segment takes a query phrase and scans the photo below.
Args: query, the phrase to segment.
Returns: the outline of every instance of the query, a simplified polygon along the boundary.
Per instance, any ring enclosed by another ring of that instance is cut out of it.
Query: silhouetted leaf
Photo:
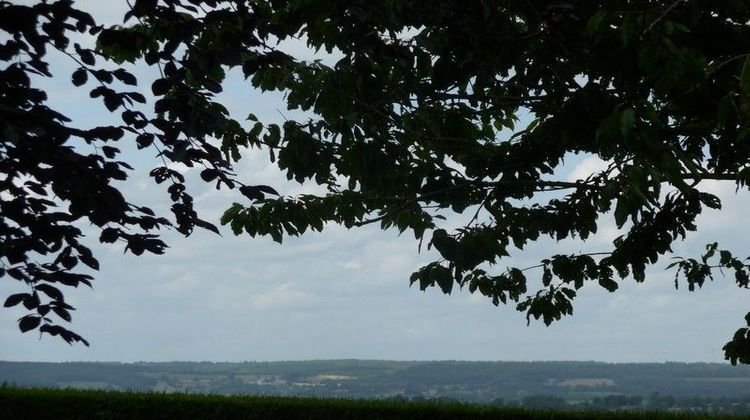
[[[94,55],[92,51],[87,49],[85,50],[80,50],[78,51],[79,55],[79,59],[85,64],[91,66],[95,65],[95,59]]]
[[[76,86],[80,86],[86,83],[88,76],[87,72],[85,68],[80,68],[76,70],[75,70],[72,75],[72,83]]]
[[[208,169],[204,169],[200,174],[201,178],[206,182],[210,182],[214,180],[218,177],[219,173],[219,171],[215,169],[209,168]]]
[[[63,295],[61,291],[55,287],[47,284],[38,284],[34,286],[36,290],[44,293],[52,299],[55,300],[59,300],[59,301],[63,300]]]
[[[14,294],[9,296],[6,300],[4,304],[4,307],[12,307],[17,305],[21,303],[25,299],[31,295],[28,293],[17,293],[19,294]]]
[[[211,92],[216,94],[221,93],[223,89],[222,88],[221,84],[209,79],[205,79],[202,83],[205,88]]]
[[[750,55],[746,55],[740,73],[740,85],[741,89],[745,92],[750,92]]]
[[[24,297],[23,302],[24,307],[29,310],[32,310],[38,307],[41,303],[38,295],[35,291],[34,293],[28,294]]]
[[[450,272],[446,267],[438,266],[434,266],[430,271],[430,278],[431,282],[437,283],[438,285],[445,294],[450,294],[452,290],[454,282],[453,277]]]
[[[239,188],[240,193],[246,197],[251,200],[261,200],[265,198],[265,196],[261,190],[256,187],[252,186],[243,186]]]
[[[123,69],[117,69],[112,72],[113,76],[117,78],[121,82],[127,85],[133,85],[133,86],[137,84],[137,80],[135,76]]]
[[[85,264],[91,268],[97,270],[99,269],[99,264],[97,260],[91,256],[89,256],[79,255],[79,259]]]
[[[278,196],[279,194],[275,189],[269,186],[265,185],[258,185],[254,186],[254,188],[261,192],[276,195]]]
[[[205,221],[200,219],[196,219],[195,221],[195,225],[202,228],[213,232],[220,235],[220,232],[218,228],[214,225]]]
[[[32,330],[36,328],[40,325],[41,321],[41,317],[37,316],[24,316],[19,321],[19,328],[22,333]]]
[[[125,92],[124,95],[134,101],[138,103],[146,104],[146,99],[144,95],[140,93],[136,92]]]
[[[73,319],[72,318],[69,312],[64,308],[57,306],[52,306],[52,311],[65,321],[69,322]]]
[[[163,95],[169,91],[171,85],[168,79],[157,79],[152,85],[152,93],[157,96]]]

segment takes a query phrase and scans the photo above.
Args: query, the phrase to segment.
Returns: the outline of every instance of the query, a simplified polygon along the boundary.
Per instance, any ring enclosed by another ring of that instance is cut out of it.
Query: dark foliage
[[[156,147],[164,160],[202,166],[202,180],[238,189],[249,201],[232,205],[220,220],[237,234],[268,235],[280,243],[284,236],[322,230],[327,221],[354,227],[378,222],[383,229],[411,230],[420,244],[425,236],[441,257],[413,274],[410,281],[424,290],[436,286],[446,294],[461,288],[484,295],[495,305],[512,303],[528,317],[550,323],[572,313],[577,290],[592,283],[614,292],[623,278],[645,281],[647,268],[671,252],[673,243],[697,228],[695,221],[704,209],[721,209],[720,199],[700,188],[706,179],[733,182],[745,192],[750,178],[750,24],[749,1],[632,1],[565,2],[544,0],[491,2],[417,1],[312,0],[255,2],[236,0],[135,0],[125,16],[125,26],[102,28],[66,1],[27,7],[1,3],[0,28],[10,35],[0,54],[9,63],[3,78],[3,191],[3,273],[30,284],[30,293],[8,300],[37,311],[21,321],[21,329],[52,328],[44,315],[53,310],[65,320],[68,306],[42,303],[35,285],[57,282],[75,286],[92,278],[70,272],[78,261],[95,269],[95,257],[75,240],[81,233],[72,223],[84,218],[102,229],[102,242],[126,241],[131,253],[161,253],[165,245],[149,231],[168,224],[167,220],[128,202],[109,183],[125,177],[125,163],[114,160],[117,149],[105,144],[134,136],[139,147]],[[43,106],[45,93],[32,88],[28,73],[51,77],[43,57],[47,48],[65,51],[81,65],[70,77],[74,86],[95,85],[90,94],[111,111],[122,111],[123,126],[80,130],[70,127],[63,116]],[[287,107],[310,112],[309,120],[266,125],[250,114],[248,130],[214,100],[229,69],[239,69],[256,89],[285,92]],[[588,239],[611,214],[621,234],[602,252],[552,255],[533,267],[496,270],[493,265],[541,237]],[[326,195],[280,196],[270,187],[241,185],[230,170],[247,147],[263,147],[291,181],[313,181],[328,188]],[[739,288],[749,288],[748,261],[713,243],[699,258],[675,258],[676,283],[699,289],[719,269],[733,274]],[[99,58],[158,66],[163,75],[151,83],[155,119],[129,107],[144,100],[142,93],[114,91],[111,83],[136,84],[129,72],[94,68]],[[197,218],[181,175],[164,164],[150,172],[157,183],[168,182],[175,228],[187,236],[195,226],[215,230],[214,225]],[[574,182],[558,179],[563,159],[573,153],[597,156],[610,164],[606,169]],[[279,50],[277,41],[304,36],[310,47],[338,53],[336,65],[298,60]],[[750,363],[750,330],[742,327],[724,349],[730,362]],[[67,45],[70,30],[97,34],[96,48]],[[68,143],[75,138],[97,146],[98,153],[86,157]],[[444,216],[456,213],[472,215],[460,229],[449,229]],[[534,118],[527,127],[515,128],[523,112]],[[34,262],[36,253],[54,256],[50,262]],[[125,227],[137,227],[145,232],[132,234]],[[52,212],[64,202],[68,212]]]
[[[411,275],[411,282],[423,290],[436,286],[446,294],[460,288],[485,295],[494,305],[513,303],[518,310],[547,324],[573,313],[573,301],[581,287],[593,283],[614,292],[623,278],[645,281],[647,269],[672,251],[672,245],[697,228],[695,221],[704,209],[721,209],[721,200],[701,188],[707,180],[732,182],[745,193],[750,179],[750,1],[465,2],[438,1],[425,8],[421,1],[318,1],[276,2],[253,8],[251,15],[271,16],[271,24],[255,23],[260,38],[267,32],[283,39],[303,34],[311,48],[337,52],[342,57],[333,65],[295,61],[281,53],[246,56],[241,68],[257,89],[285,91],[288,108],[313,112],[309,121],[286,121],[283,126],[255,124],[254,133],[266,132],[260,141],[290,180],[312,180],[327,187],[328,195],[272,198],[231,206],[222,219],[236,234],[269,235],[280,242],[283,236],[321,230],[327,221],[354,227],[374,223],[403,232],[410,229],[420,244],[429,231],[427,248],[434,247],[442,257]],[[493,269],[503,258],[541,238],[586,240],[598,231],[602,216],[612,217],[621,233],[607,249],[591,253],[551,255],[534,267]],[[748,260],[712,243],[699,259],[675,257],[676,287],[683,281],[692,292],[719,272],[732,274],[740,288],[748,289]],[[557,180],[563,159],[572,154],[598,156],[610,166],[580,181]],[[723,350],[732,363],[750,361],[750,330],[742,328]],[[448,230],[444,215],[473,214],[461,228]],[[515,125],[525,112],[535,119],[520,130]],[[229,25],[220,30],[229,40],[241,36]]]
[[[168,48],[149,58],[149,62],[165,61],[165,78],[154,83],[156,118],[150,118],[136,109],[136,105],[146,103],[145,96],[139,92],[117,90],[112,84],[137,85],[136,77],[122,68],[107,70],[96,66],[102,60],[120,60],[102,55],[111,42],[122,42],[134,47],[153,41],[114,32],[97,24],[90,15],[74,7],[73,1],[41,1],[31,7],[0,1],[0,26],[3,41],[0,45],[0,59],[6,65],[0,71],[0,127],[2,131],[0,146],[0,212],[0,277],[8,277],[24,283],[29,291],[7,297],[4,307],[22,305],[31,312],[18,320],[21,332],[34,330],[60,337],[67,342],[89,343],[79,335],[56,323],[52,314],[69,323],[74,308],[65,302],[60,286],[92,285],[93,277],[86,271],[99,269],[99,264],[89,247],[83,244],[81,227],[88,223],[98,232],[101,243],[124,243],[125,252],[162,254],[167,246],[154,231],[171,226],[187,237],[196,226],[219,233],[214,225],[197,217],[182,175],[169,166],[176,161],[189,166],[204,166],[203,179],[233,188],[239,184],[231,179],[230,163],[208,139],[227,132],[224,113],[216,108],[205,109],[204,84],[186,83],[186,70],[176,71],[169,61]],[[74,127],[65,115],[47,106],[48,93],[33,86],[38,78],[65,76],[51,73],[47,61],[50,50],[66,56],[79,66],[70,77],[72,84],[81,88],[89,84],[91,98],[99,100],[108,111],[120,113],[123,125],[83,129]],[[119,142],[135,138],[140,148],[153,147],[163,164],[150,171],[157,184],[167,183],[173,222],[147,208],[131,203],[112,183],[126,180],[130,165],[117,159]],[[99,45],[86,47],[69,41],[74,34],[98,35]],[[260,195],[273,190],[264,186],[245,186]],[[207,77],[195,69],[191,73],[193,78]],[[143,9],[138,1],[133,13]],[[162,17],[168,20],[175,17],[167,13]]]

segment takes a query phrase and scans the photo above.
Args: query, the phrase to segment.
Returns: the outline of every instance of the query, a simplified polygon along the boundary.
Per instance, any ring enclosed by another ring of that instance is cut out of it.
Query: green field
[[[128,418],[211,419],[435,419],[655,419],[712,419],[741,417],[686,414],[637,412],[563,412],[547,410],[528,410],[463,404],[416,403],[364,400],[311,398],[227,396],[166,393],[66,390],[37,388],[29,389],[2,387],[0,391],[0,419],[79,419],[89,418],[110,419]]]

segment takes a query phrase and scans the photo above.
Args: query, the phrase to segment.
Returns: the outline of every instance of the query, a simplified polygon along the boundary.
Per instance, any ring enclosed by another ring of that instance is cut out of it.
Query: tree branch
[[[684,180],[694,180],[698,181],[709,180],[719,180],[734,181],[738,180],[740,176],[738,173],[721,174],[707,173],[695,175],[696,174],[687,174],[680,176]]]
[[[495,187],[499,185],[506,185],[510,184],[515,185],[528,185],[537,186],[545,189],[537,191],[547,191],[576,188],[577,189],[599,189],[599,186],[581,182],[552,181],[532,180],[499,180],[495,181],[481,181],[474,183],[486,187]]]
[[[679,3],[683,2],[685,0],[676,0],[675,2],[670,5],[667,9],[665,9],[663,13],[656,19],[643,31],[642,36],[645,35],[652,30],[655,25],[662,20],[675,8],[679,5]]]

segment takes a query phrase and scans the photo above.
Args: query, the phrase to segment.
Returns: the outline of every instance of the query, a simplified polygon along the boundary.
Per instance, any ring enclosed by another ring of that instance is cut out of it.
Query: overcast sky
[[[487,299],[459,290],[449,297],[432,288],[425,293],[407,283],[410,273],[436,257],[435,252],[418,252],[417,243],[408,232],[400,238],[395,231],[380,231],[375,225],[350,231],[330,224],[323,233],[286,238],[282,246],[266,238],[236,237],[222,226],[222,237],[200,231],[186,239],[170,231],[164,235],[170,247],[165,255],[133,257],[117,246],[98,246],[95,235],[88,239],[101,263],[94,289],[64,290],[68,301],[79,309],[73,312],[73,329],[91,342],[91,347],[69,346],[57,338],[19,333],[15,320],[26,312],[21,308],[0,310],[0,359],[39,361],[152,361],[191,360],[228,361],[353,358],[415,360],[592,360],[613,362],[636,361],[723,361],[721,347],[739,326],[750,306],[747,291],[736,288],[732,278],[720,278],[695,293],[674,289],[673,273],[666,271],[667,257],[651,268],[645,284],[627,280],[612,294],[591,283],[579,292],[574,315],[547,327],[536,321],[527,326],[524,315],[509,307],[494,308]],[[715,182],[704,187],[723,198],[724,211],[703,213],[698,230],[677,246],[676,254],[698,256],[705,244],[715,241],[743,256],[746,251],[748,193],[735,194],[733,184]],[[88,89],[77,89],[68,82],[74,67],[64,59],[54,60],[58,80],[41,81],[51,95],[51,104],[84,127],[115,121],[98,102],[88,99]],[[130,201],[168,212],[169,203],[165,191],[148,177],[148,170],[157,165],[153,150],[137,152],[128,138],[122,142],[124,157],[136,167],[122,187]],[[239,120],[251,112],[267,123],[297,114],[286,110],[279,95],[259,94],[234,74],[220,99]],[[598,235],[587,243],[542,241],[496,266],[527,266],[556,253],[606,249],[617,234],[610,216],[605,216]],[[246,183],[272,185],[285,195],[316,189],[288,182],[262,152],[247,153],[236,169]],[[215,221],[232,202],[243,200],[233,192],[218,191],[198,180],[197,174],[186,170],[200,214]],[[594,157],[572,156],[559,172],[561,179],[580,179],[603,166]],[[116,9],[102,9],[103,2],[87,1],[102,22],[118,22]],[[23,290],[24,286],[6,276],[0,283],[0,297]],[[142,90],[149,90],[149,70],[137,70]],[[290,44],[289,51],[310,55],[300,44]]]

